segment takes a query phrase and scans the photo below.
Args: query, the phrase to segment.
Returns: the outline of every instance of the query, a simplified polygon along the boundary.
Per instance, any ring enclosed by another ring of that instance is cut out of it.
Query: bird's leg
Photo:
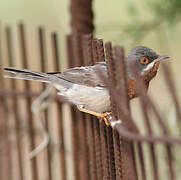
[[[52,89],[51,85],[50,87],[49,85],[40,95],[40,96],[36,98],[33,102],[31,106],[31,109],[34,114],[35,117],[38,122],[40,127],[40,131],[41,131],[43,136],[43,140],[42,143],[37,146],[33,151],[29,153],[29,159],[32,159],[34,157],[40,152],[48,145],[49,141],[49,139],[50,139],[48,134],[42,123],[41,118],[41,111],[45,110],[48,107],[50,99],[48,98]]]
[[[105,123],[108,127],[110,124],[108,120],[107,121],[107,116],[111,114],[111,112],[108,112],[100,113],[85,109],[83,106],[79,105],[80,106],[77,106],[79,110],[79,111],[93,115],[97,117],[101,118],[101,122],[105,122]]]

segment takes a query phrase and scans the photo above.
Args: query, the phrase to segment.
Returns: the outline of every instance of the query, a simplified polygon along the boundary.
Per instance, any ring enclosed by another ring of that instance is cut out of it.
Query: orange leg
[[[102,121],[105,122],[105,123],[108,127],[110,124],[107,119],[106,117],[112,113],[110,112],[108,112],[100,113],[89,110],[86,109],[79,106],[78,105],[78,109],[82,112],[90,114],[98,117],[101,118],[101,123]]]

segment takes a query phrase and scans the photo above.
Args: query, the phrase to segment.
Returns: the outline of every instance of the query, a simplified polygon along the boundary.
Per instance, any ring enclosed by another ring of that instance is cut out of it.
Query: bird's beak
[[[165,60],[171,57],[167,56],[159,56],[158,58],[153,61],[158,62],[159,62],[163,60]]]

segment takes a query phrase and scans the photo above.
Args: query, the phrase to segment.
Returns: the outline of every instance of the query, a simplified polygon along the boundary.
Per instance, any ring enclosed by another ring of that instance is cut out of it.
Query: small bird
[[[107,77],[107,67],[106,62],[100,62],[92,66],[84,66],[72,68],[68,69],[63,72],[45,73],[41,72],[37,72],[25,69],[20,70],[15,68],[9,67],[3,68],[11,74],[4,77],[12,78],[30,80],[38,81],[48,83],[55,87],[58,91],[58,95],[62,96],[77,106],[80,111],[91,114],[100,118],[104,120],[107,126],[109,124],[106,120],[107,115],[110,114],[111,109],[109,93],[105,83],[99,76],[97,73],[97,69],[100,69],[105,77]],[[128,95],[129,99],[131,99],[138,96],[135,83],[135,79],[132,70],[132,63],[138,71],[139,76],[143,79],[147,89],[149,85],[150,80],[156,76],[159,65],[162,60],[169,58],[168,56],[162,56],[157,54],[156,52],[149,48],[144,46],[134,46],[129,52],[125,60],[127,76],[128,84]]]

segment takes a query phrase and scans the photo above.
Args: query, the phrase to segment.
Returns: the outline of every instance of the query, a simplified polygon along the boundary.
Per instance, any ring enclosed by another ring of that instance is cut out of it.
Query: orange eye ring
[[[140,59],[140,63],[145,65],[149,63],[149,61],[147,57],[141,57]]]

